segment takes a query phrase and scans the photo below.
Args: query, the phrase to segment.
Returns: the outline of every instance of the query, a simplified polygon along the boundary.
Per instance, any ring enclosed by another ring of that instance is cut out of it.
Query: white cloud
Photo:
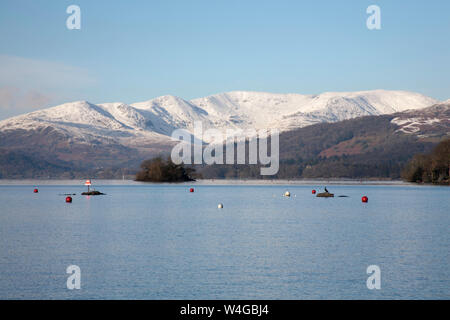
[[[96,85],[96,81],[89,71],[85,69],[68,65],[62,63],[4,55],[0,55],[0,119],[21,113],[35,110],[47,106],[51,103],[59,103],[68,101],[79,95],[83,90]]]
[[[46,89],[61,88],[62,86],[65,88],[84,86],[95,83],[94,78],[90,75],[88,70],[81,68],[72,66],[57,62],[53,62],[42,60],[32,59],[14,56],[0,55],[0,85],[5,85],[30,88],[35,87]]]
[[[0,109],[10,114],[13,114],[17,112],[24,112],[31,111],[35,109],[40,108],[47,106],[52,102],[52,98],[41,93],[31,90],[26,90],[15,87],[9,86],[0,87]]]

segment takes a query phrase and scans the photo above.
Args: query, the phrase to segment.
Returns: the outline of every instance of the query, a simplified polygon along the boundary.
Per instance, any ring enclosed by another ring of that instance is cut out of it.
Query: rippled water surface
[[[85,189],[78,182],[41,184],[37,195],[33,193],[34,184],[26,181],[27,185],[0,185],[0,298],[5,299],[218,299],[431,299],[450,299],[450,235],[450,187],[396,185],[331,185],[327,188],[336,194],[349,197],[326,199],[314,197],[310,192],[319,186],[303,184],[226,185],[194,184],[195,192],[189,193],[190,185],[123,184],[102,182],[96,187],[108,195],[88,198],[79,194]],[[68,290],[66,269],[70,264],[81,267],[81,290]],[[381,290],[368,290],[366,267],[377,264],[381,270]],[[76,193],[71,204],[65,203],[64,193]],[[370,199],[366,205],[360,201],[364,194]],[[282,196],[287,189],[292,193],[290,199]],[[225,204],[223,209],[217,209],[218,202]]]

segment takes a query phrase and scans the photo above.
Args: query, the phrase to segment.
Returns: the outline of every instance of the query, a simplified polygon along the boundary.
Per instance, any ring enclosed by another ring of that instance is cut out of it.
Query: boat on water
[[[325,192],[319,193],[315,196],[318,197],[334,197],[334,194],[329,192],[326,187],[324,188]]]
[[[334,194],[329,192],[321,192],[323,193],[319,193],[315,196],[318,197],[334,197]]]

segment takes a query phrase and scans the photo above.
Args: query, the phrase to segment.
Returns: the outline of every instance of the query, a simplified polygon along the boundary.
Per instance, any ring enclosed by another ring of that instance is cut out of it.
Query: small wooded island
[[[136,181],[153,182],[181,182],[196,181],[191,177],[195,172],[195,170],[191,168],[187,168],[182,164],[176,165],[169,156],[166,160],[161,157],[157,157],[152,159],[144,161],[141,165],[141,169],[136,175]]]

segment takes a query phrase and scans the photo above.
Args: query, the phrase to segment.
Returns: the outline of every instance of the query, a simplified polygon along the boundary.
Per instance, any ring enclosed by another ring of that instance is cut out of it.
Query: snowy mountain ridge
[[[84,143],[114,143],[134,147],[150,145],[154,143],[169,143],[171,134],[176,129],[185,129],[192,133],[194,122],[201,121],[204,128],[216,128],[224,131],[229,128],[244,129],[269,129],[276,128],[283,132],[321,122],[334,122],[362,116],[386,114],[428,107],[440,101],[414,92],[375,90],[373,91],[347,92],[328,92],[317,95],[287,94],[279,94],[260,92],[237,91],[213,95],[188,101],[174,96],[164,96],[142,102],[129,104],[121,103],[111,103],[93,104],[86,101],[71,102],[0,121],[0,132],[12,130],[35,130],[49,127],[77,142]]]

